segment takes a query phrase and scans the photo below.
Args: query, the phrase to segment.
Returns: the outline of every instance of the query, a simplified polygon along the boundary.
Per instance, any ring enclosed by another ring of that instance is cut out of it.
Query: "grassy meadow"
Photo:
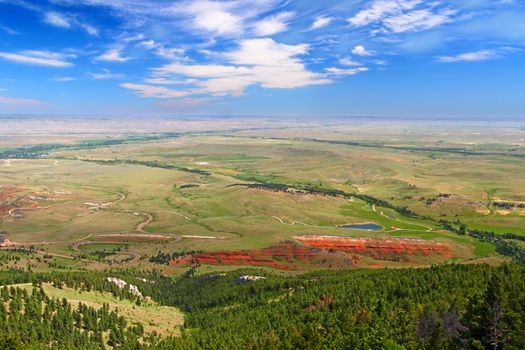
[[[490,140],[485,133],[448,135],[419,126],[410,132],[400,128],[382,134],[365,126],[339,125],[322,125],[318,127],[223,131],[186,133],[176,137],[134,138],[132,142],[107,143],[82,141],[85,147],[74,146],[83,136],[51,151],[40,159],[7,159],[0,162],[0,203],[3,207],[0,229],[16,247],[33,247],[32,260],[47,254],[48,266],[63,266],[53,260],[66,260],[80,268],[98,268],[118,263],[139,267],[151,267],[150,257],[158,252],[231,251],[266,248],[301,235],[324,235],[369,238],[412,238],[443,243],[452,247],[450,261],[504,260],[491,244],[444,230],[438,222],[444,220],[465,224],[469,229],[525,235],[525,211],[517,207],[506,211],[494,206],[494,202],[525,203],[525,157],[514,156],[501,140]],[[447,260],[420,256],[406,261],[379,261],[384,266],[418,266]],[[371,222],[385,227],[378,231],[339,228],[338,225]],[[301,192],[301,188],[344,191],[349,196],[343,197]],[[287,185],[290,191],[275,191],[248,186],[254,183]],[[388,202],[389,206],[376,205],[359,198],[360,193]],[[365,257],[357,267],[373,266],[376,259]],[[418,216],[407,216],[394,209],[405,207]],[[180,267],[164,266],[167,271],[180,272]],[[508,127],[501,134],[518,132]],[[108,135],[107,139],[127,137]],[[17,193],[7,194],[14,187]]]

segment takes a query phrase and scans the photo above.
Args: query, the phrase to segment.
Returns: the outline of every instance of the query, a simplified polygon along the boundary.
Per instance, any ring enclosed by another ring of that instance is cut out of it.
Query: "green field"
[[[360,125],[342,124],[337,127],[319,126],[301,129],[299,139],[295,128],[221,132],[220,125],[210,134],[188,132],[177,136],[113,136],[119,142],[76,139],[65,144],[57,134],[57,145],[40,159],[6,159],[0,167],[0,203],[2,207],[0,229],[18,247],[35,247],[30,259],[38,267],[45,252],[57,254],[49,259],[69,260],[68,265],[95,270],[125,259],[127,266],[164,269],[169,273],[183,272],[185,267],[152,264],[150,258],[159,252],[171,253],[195,251],[210,252],[264,249],[303,235],[341,236],[366,239],[387,238],[413,238],[444,244],[450,247],[448,259],[469,262],[487,258],[505,260],[501,253],[504,249],[470,235],[458,235],[441,224],[445,219],[455,231],[463,224],[469,230],[525,236],[525,211],[519,208],[505,211],[494,207],[494,201],[525,202],[525,159],[508,155],[503,141],[491,148],[487,134],[462,132],[463,143],[458,142],[456,136],[443,136],[436,140],[436,132],[410,124],[384,135]],[[418,266],[447,261],[442,256],[417,254],[397,261],[370,253],[351,267],[384,266]],[[377,223],[385,228],[379,231],[344,229],[338,225],[363,222]],[[329,268],[328,263],[309,266],[299,264],[301,270]],[[115,254],[109,259],[97,258],[96,254]],[[464,149],[461,154],[447,149]],[[219,264],[212,268],[221,269],[228,268]],[[333,266],[346,267],[339,262]]]

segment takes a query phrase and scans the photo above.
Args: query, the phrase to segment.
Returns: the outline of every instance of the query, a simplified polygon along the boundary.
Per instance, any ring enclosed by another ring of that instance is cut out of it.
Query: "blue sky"
[[[525,0],[370,0],[366,1],[248,0],[215,1],[201,0],[0,0],[0,113],[179,115],[391,116],[452,117],[525,117]]]

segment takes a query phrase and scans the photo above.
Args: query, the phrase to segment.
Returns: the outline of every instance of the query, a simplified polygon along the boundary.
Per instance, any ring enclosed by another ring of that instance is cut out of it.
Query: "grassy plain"
[[[24,188],[15,197],[2,199],[4,210],[0,228],[17,247],[34,245],[38,251],[61,254],[50,259],[68,259],[80,268],[99,268],[110,263],[83,254],[126,245],[126,266],[152,267],[149,258],[158,252],[213,251],[259,249],[274,245],[298,235],[337,235],[341,236],[413,238],[436,241],[453,246],[453,261],[475,261],[489,257],[499,258],[491,244],[445,231],[437,224],[438,220],[461,221],[473,229],[525,235],[525,214],[517,208],[506,212],[494,209],[493,201],[525,202],[525,157],[520,156],[523,152],[524,132],[510,124],[494,133],[481,125],[469,133],[468,128],[447,132],[446,125],[434,129],[430,126],[408,123],[379,131],[368,124],[337,123],[275,128],[273,120],[257,129],[214,126],[213,132],[203,133],[201,129],[178,136],[85,148],[66,147],[54,150],[41,159],[0,159],[0,190],[10,187]],[[337,190],[369,195],[420,214],[418,218],[403,216],[391,208],[373,205],[353,196],[347,198],[265,190],[246,187],[254,181]],[[379,261],[382,266],[419,266],[443,260],[415,256],[410,262]],[[374,222],[385,227],[381,232],[338,228],[342,223]],[[85,134],[68,135],[70,143],[88,139]],[[378,262],[367,256],[358,266],[370,266]],[[23,134],[9,135],[18,144],[23,144]],[[106,138],[121,138],[127,135],[106,134]],[[512,144],[505,143],[510,134],[516,136]],[[177,267],[163,267],[168,271],[181,272]],[[64,142],[64,135],[57,134],[56,139]],[[97,162],[119,160],[116,164]],[[192,168],[206,173],[191,172]]]

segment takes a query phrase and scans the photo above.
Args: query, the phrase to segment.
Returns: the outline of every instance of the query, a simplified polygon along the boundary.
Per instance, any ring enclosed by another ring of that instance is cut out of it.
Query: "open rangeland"
[[[172,272],[181,272],[194,262],[203,265],[259,265],[283,269],[346,268],[373,266],[417,266],[446,261],[470,262],[488,258],[503,259],[490,242],[454,232],[444,222],[457,231],[462,224],[469,229],[502,234],[524,235],[525,219],[522,206],[525,201],[525,192],[516,189],[525,188],[525,158],[508,153],[505,147],[495,147],[483,132],[460,143],[455,137],[419,127],[402,142],[397,136],[405,135],[401,129],[382,135],[363,126],[342,124],[334,134],[334,126],[307,127],[300,130],[301,139],[294,128],[225,131],[149,137],[107,136],[121,142],[89,141],[83,136],[78,136],[36,159],[5,159],[0,167],[0,231],[4,240],[4,254],[26,254],[27,266],[64,266],[63,261],[77,268],[98,268],[124,261],[130,266],[145,267],[156,266]],[[160,265],[151,258],[159,253],[185,256]],[[306,260],[302,255],[288,254],[290,250],[321,249]],[[353,229],[340,226],[364,223],[376,225],[379,229]],[[286,257],[273,257],[273,249],[286,251]],[[340,241],[357,243],[341,249]],[[251,257],[229,259],[240,252]],[[398,242],[418,242],[418,248]],[[315,242],[304,237],[327,237]],[[265,256],[264,260],[251,258],[252,254]],[[516,132],[509,128],[501,134]]]

